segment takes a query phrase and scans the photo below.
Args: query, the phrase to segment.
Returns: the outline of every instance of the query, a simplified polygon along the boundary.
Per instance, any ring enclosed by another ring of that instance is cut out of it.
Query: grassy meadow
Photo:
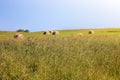
[[[120,28],[107,28],[105,29],[93,29],[95,32],[95,34],[103,34],[108,35],[111,34],[109,35],[114,34],[120,34]],[[84,33],[82,34],[87,35],[89,30],[90,29],[83,29],[79,30],[59,30],[60,34],[60,36],[71,35],[79,35],[79,33]],[[7,38],[13,38],[13,35],[17,32],[14,32],[10,31],[12,32],[8,31],[0,31],[0,39],[7,39],[5,38],[9,39]],[[42,31],[38,32],[28,32],[30,33],[23,32],[19,32],[23,34],[25,34],[23,35],[27,38],[28,37],[39,37],[44,36]],[[49,34],[49,36],[50,36],[50,35]]]
[[[49,35],[46,36],[42,34],[42,32],[23,33],[27,39],[23,40],[17,40],[13,39],[13,34],[15,34],[15,32],[0,32],[0,80],[120,80],[120,29],[95,29],[95,34],[88,35],[88,30],[64,30],[60,31],[60,35],[55,36]],[[83,36],[79,35],[79,33],[83,33]],[[29,41],[27,37],[32,37]]]

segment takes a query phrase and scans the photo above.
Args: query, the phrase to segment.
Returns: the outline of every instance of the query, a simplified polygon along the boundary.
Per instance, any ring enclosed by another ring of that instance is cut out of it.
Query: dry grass
[[[31,38],[31,40],[17,41],[13,39],[4,40],[0,40],[0,79],[3,80],[120,80],[120,35],[86,35],[82,36],[76,35],[71,36],[69,35],[67,36],[45,36],[41,37]]]

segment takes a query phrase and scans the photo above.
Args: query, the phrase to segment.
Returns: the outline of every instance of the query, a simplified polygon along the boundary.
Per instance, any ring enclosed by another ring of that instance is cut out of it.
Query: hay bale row
[[[50,32],[48,31],[44,31],[43,34],[46,35],[50,35]]]
[[[59,35],[60,34],[59,31],[45,31],[44,30],[43,35],[51,35],[49,34],[55,35]],[[25,39],[24,35],[19,33],[17,33],[14,35],[14,39],[18,39],[21,40]],[[89,29],[88,34],[95,34],[95,31],[94,30],[90,30]],[[84,34],[80,33],[78,34],[82,36]]]
[[[43,35],[48,35],[52,34],[53,35],[59,35],[59,31],[45,31],[44,30]]]

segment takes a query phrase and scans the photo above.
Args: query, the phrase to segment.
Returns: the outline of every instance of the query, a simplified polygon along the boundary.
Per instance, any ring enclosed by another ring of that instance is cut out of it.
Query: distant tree
[[[24,32],[31,32],[28,30],[24,30]]]
[[[24,30],[23,29],[19,29],[15,32],[24,32]]]

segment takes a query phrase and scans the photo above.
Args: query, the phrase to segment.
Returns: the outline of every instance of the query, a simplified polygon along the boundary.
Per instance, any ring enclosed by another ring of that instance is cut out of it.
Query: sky
[[[36,31],[51,30],[55,30],[72,29],[77,29],[96,28],[113,28],[115,27],[120,28],[120,0],[0,0],[0,30],[15,31],[19,29],[27,29],[31,31]]]

